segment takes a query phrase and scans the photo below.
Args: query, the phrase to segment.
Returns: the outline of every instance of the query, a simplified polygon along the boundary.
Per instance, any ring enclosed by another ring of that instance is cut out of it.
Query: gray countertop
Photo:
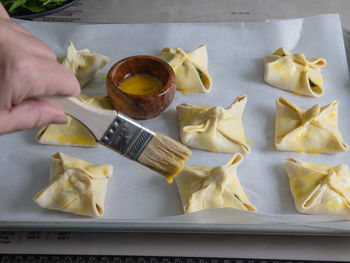
[[[350,29],[350,1],[346,0],[310,0],[306,1],[302,0],[220,0],[213,1],[209,0],[128,0],[82,0],[72,6],[64,10],[37,20],[54,21],[64,21],[90,23],[143,23],[166,22],[227,22],[250,21],[262,21],[268,19],[275,19],[296,18],[328,13],[339,13],[344,27]]]
[[[278,19],[295,18],[311,16],[328,13],[339,13],[344,31],[344,37],[348,60],[350,62],[350,28],[350,0],[310,0],[306,1],[302,0],[219,0],[215,1],[207,0],[129,0],[81,0],[66,9],[44,17],[33,19],[37,21],[76,22],[83,23],[133,23],[190,22],[222,22],[263,21],[271,19]]]

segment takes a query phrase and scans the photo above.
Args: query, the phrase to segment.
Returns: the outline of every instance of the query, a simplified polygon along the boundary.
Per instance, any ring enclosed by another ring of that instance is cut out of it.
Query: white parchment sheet
[[[339,100],[339,125],[345,141],[350,143],[350,119],[347,115],[350,111],[350,92],[348,82],[348,70],[339,16],[331,14],[302,19],[253,23],[205,23],[127,24],[91,25],[62,23],[20,22],[36,36],[44,41],[59,55],[65,54],[68,42],[72,41],[78,49],[88,48],[92,51],[109,56],[111,60],[102,73],[105,75],[114,63],[127,56],[143,54],[154,55],[165,46],[180,47],[189,52],[195,49],[201,44],[207,44],[209,60],[209,72],[213,81],[212,92],[205,94],[185,94],[177,92],[172,105],[158,117],[139,123],[178,140],[179,136],[175,107],[182,102],[199,105],[228,107],[238,95],[247,94],[248,102],[243,117],[243,122],[247,139],[252,142],[250,154],[246,155],[237,172],[242,186],[252,204],[259,210],[256,214],[230,209],[209,210],[182,216],[182,209],[175,183],[169,185],[162,176],[103,147],[93,148],[46,146],[35,144],[35,135],[38,129],[0,136],[1,153],[0,164],[0,225],[5,225],[9,222],[33,222],[40,226],[52,221],[64,226],[84,224],[123,223],[161,223],[169,226],[182,224],[249,225],[269,224],[298,225],[309,227],[325,227],[333,231],[350,229],[350,222],[338,218],[299,214],[295,209],[293,200],[289,190],[288,178],[283,166],[285,160],[292,156],[301,160],[334,165],[345,164],[350,165],[350,152],[316,155],[278,152],[273,147],[276,98],[283,96],[305,110],[317,103],[325,105],[335,100]],[[40,208],[32,200],[33,196],[48,184],[49,156],[59,151],[95,163],[109,163],[114,165],[114,174],[109,182],[105,205],[105,213],[102,218],[92,219]],[[301,97],[267,85],[263,80],[264,67],[263,58],[265,54],[270,54],[280,47],[284,47],[294,52],[304,53],[308,57],[324,57],[327,61],[327,65],[323,70],[325,94],[320,98]],[[203,151],[193,149],[193,154],[187,163],[210,166],[224,165],[231,155]],[[101,75],[83,89],[82,93],[97,94],[106,94],[105,81]]]

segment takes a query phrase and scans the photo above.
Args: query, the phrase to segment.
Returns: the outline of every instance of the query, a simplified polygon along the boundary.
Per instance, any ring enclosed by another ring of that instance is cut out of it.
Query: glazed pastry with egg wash
[[[336,216],[339,217],[350,218],[350,173],[347,166],[343,164],[335,167],[329,165],[310,163],[312,162],[305,162],[292,158],[288,158],[285,163],[285,169],[288,175],[289,179],[290,190],[294,199],[296,209],[301,213]]]
[[[175,180],[182,203],[184,213],[186,214],[206,209],[225,208],[229,207],[242,210],[251,211],[256,211],[256,209],[249,201],[241,186],[240,182],[237,176],[237,168],[243,160],[243,156],[240,154],[236,154],[224,165],[211,168],[197,165],[189,166],[185,166],[183,170],[175,178]]]
[[[206,45],[202,44],[197,49],[192,52],[188,53],[184,52],[181,48],[177,48],[174,50],[168,47],[163,48],[161,52],[157,54],[158,57],[164,60],[171,66],[175,73],[176,77],[176,82],[177,90],[186,93],[208,93],[211,89],[211,78],[208,71],[208,57]]]
[[[293,93],[297,95],[316,97],[322,96],[324,92],[323,85],[323,78],[321,72],[322,67],[326,66],[326,60],[322,58],[306,58],[304,54],[298,53],[293,54],[285,48],[280,48],[271,55],[265,55],[264,58],[265,69],[264,78],[265,82],[273,86]]]
[[[52,145],[74,146],[87,147],[95,147],[99,146],[94,137],[87,128],[78,121],[67,115],[68,120],[66,124],[48,124],[43,126],[39,131],[36,136],[36,141],[41,144]],[[103,109],[113,109],[113,108],[108,97],[104,95],[92,96],[84,94],[80,94],[79,99],[84,102],[93,107]]]
[[[43,208],[55,210],[93,217],[99,217],[103,215],[104,211],[104,201],[107,189],[107,185],[108,181],[113,174],[113,166],[109,164],[92,164],[83,160],[58,152],[50,157],[50,184],[36,195],[33,199],[39,206]]]
[[[349,146],[344,142],[338,127],[338,102],[334,101],[326,106],[322,107],[318,104],[307,110],[300,109],[291,102],[284,98],[279,98],[276,102],[275,144],[276,150],[304,153],[310,153],[314,154],[323,153],[331,153],[348,151]]]
[[[69,42],[69,45],[67,49],[67,55],[63,56],[57,58],[58,62],[62,64],[74,74],[77,78],[79,82],[81,87],[85,86],[89,82],[106,66],[110,59],[106,56],[97,53],[91,52],[86,48],[81,50],[77,50],[74,46],[72,42]]]
[[[188,104],[181,104],[176,107],[180,131],[180,135],[182,143],[194,148],[216,152],[227,153],[239,153],[246,154],[250,152],[250,147],[246,144],[244,130],[242,122],[242,117],[247,100],[247,95],[243,95],[236,98],[234,102],[229,107],[225,109],[221,107],[211,107],[199,106]]]

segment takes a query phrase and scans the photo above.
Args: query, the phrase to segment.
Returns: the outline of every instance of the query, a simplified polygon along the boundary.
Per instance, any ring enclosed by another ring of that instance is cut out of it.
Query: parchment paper
[[[246,136],[252,142],[250,154],[246,155],[237,172],[242,186],[252,204],[256,206],[258,212],[252,213],[231,209],[209,210],[182,216],[182,209],[175,183],[170,184],[160,175],[103,147],[93,148],[46,146],[35,144],[35,135],[38,129],[0,136],[0,180],[0,226],[13,222],[24,224],[43,225],[54,222],[62,226],[108,224],[128,225],[133,222],[149,224],[156,223],[165,224],[169,227],[181,224],[248,225],[267,226],[277,224],[284,226],[301,226],[309,228],[320,228],[343,232],[350,228],[350,221],[333,217],[302,215],[296,211],[289,189],[288,178],[283,166],[284,161],[291,156],[302,160],[333,165],[344,164],[350,165],[350,153],[309,155],[276,151],[273,147],[276,99],[282,96],[305,109],[317,104],[325,105],[335,100],[339,101],[339,125],[345,141],[350,143],[350,119],[346,116],[350,109],[350,95],[348,79],[348,70],[339,16],[334,14],[300,19],[251,23],[204,23],[128,24],[91,25],[62,23],[20,22],[36,36],[44,41],[59,55],[65,54],[68,42],[72,40],[78,49],[88,48],[92,51],[109,56],[111,60],[102,73],[81,92],[92,94],[106,94],[104,77],[115,62],[127,56],[142,54],[154,55],[165,46],[180,47],[189,52],[204,43],[208,47],[209,71],[213,81],[212,92],[205,94],[185,94],[177,92],[172,105],[157,118],[140,122],[140,124],[179,140],[179,135],[175,107],[182,102],[198,105],[228,107],[240,94],[247,94],[248,102],[243,117]],[[95,163],[109,163],[114,165],[114,174],[109,183],[105,204],[105,213],[102,218],[94,219],[42,209],[32,201],[33,196],[49,183],[48,167],[49,156],[58,151]],[[323,70],[325,94],[320,98],[301,97],[267,85],[263,80],[263,55],[272,53],[281,46],[296,52],[304,53],[308,57],[324,57],[328,64]],[[223,165],[231,155],[203,151],[193,149],[193,154],[187,163],[210,166]]]

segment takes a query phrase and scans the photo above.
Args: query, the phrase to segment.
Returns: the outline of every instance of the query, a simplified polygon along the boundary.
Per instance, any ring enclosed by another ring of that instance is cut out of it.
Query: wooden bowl
[[[140,55],[125,58],[114,64],[110,69],[107,75],[106,85],[108,94],[111,100],[113,107],[118,111],[134,119],[142,120],[152,118],[158,115],[170,105],[173,100],[176,91],[175,74],[170,65],[161,59],[153,56]],[[158,90],[152,93],[143,95],[137,95],[129,94],[120,89],[120,85],[123,80],[135,74],[147,74],[157,78],[162,83],[162,87]]]

